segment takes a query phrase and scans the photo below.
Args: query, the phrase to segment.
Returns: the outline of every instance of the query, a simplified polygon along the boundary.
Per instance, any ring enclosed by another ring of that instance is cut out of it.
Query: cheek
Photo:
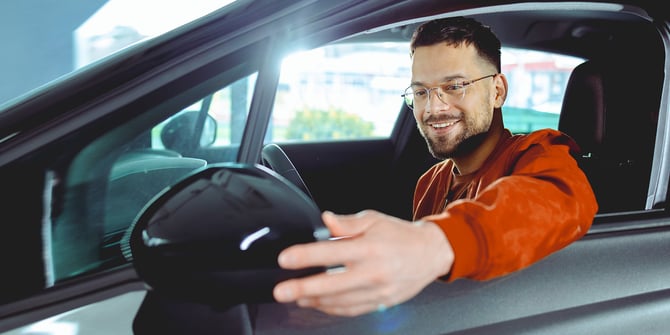
[[[469,100],[463,107],[466,112],[469,116],[468,119],[469,119],[468,123],[476,128],[480,128],[490,123],[492,119],[493,113],[493,105],[495,98],[491,97],[488,95],[484,93],[480,95],[475,99]]]
[[[479,108],[486,109],[486,111],[483,111],[484,115],[492,114],[492,109],[500,107],[502,101],[494,88],[489,90],[483,91],[480,97],[479,102]],[[488,110],[491,109],[491,111]]]

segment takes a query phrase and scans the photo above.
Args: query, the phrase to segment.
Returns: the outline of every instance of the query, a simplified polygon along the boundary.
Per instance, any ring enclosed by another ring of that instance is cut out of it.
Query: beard
[[[465,156],[474,151],[485,139],[488,133],[488,128],[481,132],[473,134],[465,133],[460,136],[454,141],[449,141],[446,137],[431,138],[424,136],[430,153],[434,157],[438,159],[443,160]]]
[[[487,136],[493,120],[493,109],[487,101],[483,102],[484,111],[488,110],[491,111],[488,115],[480,112],[479,117],[471,118],[465,117],[462,113],[459,117],[463,126],[462,132],[453,137],[444,136],[434,137],[428,136],[429,132],[426,122],[433,121],[430,118],[424,121],[422,125],[418,125],[419,131],[426,141],[430,154],[434,157],[441,160],[465,156],[473,152],[484,140]]]

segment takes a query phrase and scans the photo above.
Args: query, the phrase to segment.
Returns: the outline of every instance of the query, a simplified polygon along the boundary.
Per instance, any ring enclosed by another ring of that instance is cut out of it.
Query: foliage
[[[343,139],[352,138],[359,138],[372,136],[374,128],[374,123],[364,120],[359,116],[338,109],[322,110],[313,110],[305,109],[297,112],[295,116],[289,123],[286,136],[287,139],[304,140]]]
[[[505,127],[509,129],[513,133],[528,133],[534,130],[548,128],[557,129],[558,125],[559,114],[543,112],[525,108],[511,107],[503,107],[503,118]]]

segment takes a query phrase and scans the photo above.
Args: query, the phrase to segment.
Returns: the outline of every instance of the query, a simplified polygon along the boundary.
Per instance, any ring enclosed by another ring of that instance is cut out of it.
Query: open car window
[[[401,99],[400,94],[410,80],[410,62],[406,43],[354,43],[350,44],[336,44],[293,54],[284,59],[269,133],[272,141],[330,141],[389,137],[398,116]]]
[[[507,77],[510,89],[505,103],[503,107],[503,116],[505,125],[512,133],[526,133],[545,128],[558,129],[558,122],[563,99],[570,74],[575,67],[583,62],[581,58],[556,54],[552,53],[514,48],[503,48],[501,51],[502,71]]]
[[[393,128],[402,106],[401,94],[411,81],[411,62],[408,43],[392,42],[380,43],[341,43],[292,54],[284,60],[267,141],[332,141],[390,137]],[[507,77],[510,84],[510,91],[503,109],[506,127],[514,133],[528,133],[534,130],[545,128],[557,129],[562,100],[570,73],[583,59],[546,52],[512,48],[502,48],[502,71]]]

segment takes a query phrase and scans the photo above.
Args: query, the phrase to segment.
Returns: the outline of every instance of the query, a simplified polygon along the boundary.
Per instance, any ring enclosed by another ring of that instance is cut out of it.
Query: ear
[[[506,99],[508,88],[508,84],[505,74],[500,73],[494,77],[495,93],[495,99],[494,108],[501,108],[504,103]]]

